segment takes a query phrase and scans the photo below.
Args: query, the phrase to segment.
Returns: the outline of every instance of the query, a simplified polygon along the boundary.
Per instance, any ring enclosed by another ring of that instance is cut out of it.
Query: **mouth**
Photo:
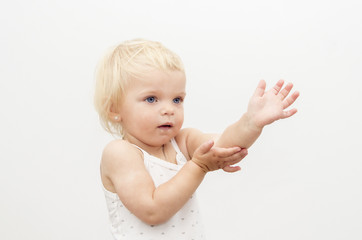
[[[173,127],[172,123],[164,123],[166,124],[159,125],[158,128],[161,129],[169,129]]]

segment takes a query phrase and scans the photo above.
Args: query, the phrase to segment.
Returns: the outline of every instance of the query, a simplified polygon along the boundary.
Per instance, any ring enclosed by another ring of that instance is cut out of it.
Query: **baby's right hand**
[[[241,161],[247,154],[247,150],[239,147],[223,148],[217,147],[213,147],[214,141],[210,140],[200,145],[196,150],[191,160],[201,168],[205,172],[214,171],[220,169],[222,169],[227,172],[235,172],[240,170],[240,166],[231,166]]]

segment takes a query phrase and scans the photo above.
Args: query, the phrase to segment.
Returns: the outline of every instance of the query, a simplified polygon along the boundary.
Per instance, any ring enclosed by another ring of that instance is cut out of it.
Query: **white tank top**
[[[119,240],[183,240],[200,240],[204,238],[203,228],[196,199],[195,194],[188,201],[176,214],[165,223],[158,225],[149,225],[141,221],[126,208],[120,200],[117,194],[109,191],[103,187],[105,195],[111,226],[111,231],[114,239]],[[176,152],[176,158],[177,164],[175,164],[162,160],[151,155],[142,149],[138,147],[143,153],[145,166],[152,178],[156,187],[172,178],[180,170],[187,160],[181,152],[175,140],[172,138],[171,142]]]

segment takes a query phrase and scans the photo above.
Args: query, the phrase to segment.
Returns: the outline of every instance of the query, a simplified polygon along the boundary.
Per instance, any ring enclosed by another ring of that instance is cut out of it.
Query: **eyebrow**
[[[156,95],[160,92],[157,90],[151,90],[143,89],[143,90],[139,92],[139,94],[144,95]],[[180,92],[174,95],[185,97],[186,96],[186,92],[185,91],[181,91],[183,92]]]

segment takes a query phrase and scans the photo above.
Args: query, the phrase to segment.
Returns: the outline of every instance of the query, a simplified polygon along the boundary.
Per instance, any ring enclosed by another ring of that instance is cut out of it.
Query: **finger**
[[[277,95],[281,89],[284,83],[284,80],[279,80],[274,86],[271,90],[275,95]]]
[[[283,109],[286,109],[287,108],[294,103],[299,96],[301,94],[297,91],[295,92],[283,102]]]
[[[236,159],[231,161],[226,161],[223,166],[226,166],[233,165],[237,164],[242,161],[242,159],[244,158],[240,157]]]
[[[256,96],[260,97],[264,95],[266,86],[266,82],[264,80],[260,80],[256,89],[254,93],[254,96]]]
[[[214,149],[213,147],[214,155],[218,157],[225,158],[229,157],[241,151],[241,149],[240,147],[224,148],[218,147],[214,147]]]
[[[288,118],[292,116],[296,113],[297,113],[297,109],[293,108],[295,109],[287,110],[289,111],[284,111],[283,114],[282,119]]]
[[[207,153],[209,150],[210,152],[210,150],[214,144],[214,141],[212,140],[210,140],[202,144],[197,148],[196,152],[200,153],[201,155]]]
[[[226,165],[233,165],[240,162],[240,161],[244,159],[247,154],[248,154],[247,149],[243,149],[243,150],[233,155],[228,158],[227,159],[225,162]]]
[[[248,150],[246,149],[242,149],[241,151],[231,156],[230,158],[233,158],[229,160],[232,161],[234,161],[238,159],[240,159],[239,161],[246,157],[248,154]]]
[[[284,89],[279,92],[279,95],[281,99],[285,99],[288,95],[293,87],[293,84],[292,83],[288,83],[285,87]]]
[[[236,172],[241,170],[242,169],[238,166],[227,166],[222,169],[226,172],[227,172],[231,173]]]

